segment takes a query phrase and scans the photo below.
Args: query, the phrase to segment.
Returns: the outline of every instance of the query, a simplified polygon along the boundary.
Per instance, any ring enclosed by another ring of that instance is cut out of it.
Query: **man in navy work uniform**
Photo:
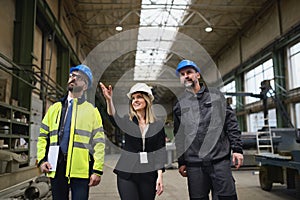
[[[182,176],[188,178],[188,183],[189,195],[191,200],[208,200],[210,191],[212,191],[213,200],[237,200],[237,195],[235,185],[231,170],[231,151],[232,153],[232,162],[237,169],[243,164],[243,156],[241,136],[236,117],[231,107],[227,105],[223,94],[218,90],[214,88],[209,88],[199,82],[200,76],[200,69],[193,61],[187,60],[183,60],[178,64],[175,75],[179,76],[181,84],[185,86],[185,91],[173,108],[174,118],[174,128],[175,142],[178,156],[179,172]]]

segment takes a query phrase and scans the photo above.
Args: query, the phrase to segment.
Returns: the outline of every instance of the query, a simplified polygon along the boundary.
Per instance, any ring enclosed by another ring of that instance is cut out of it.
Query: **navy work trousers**
[[[205,163],[198,166],[188,166],[187,169],[188,181],[189,195],[191,200],[209,200],[209,194],[211,190],[212,192],[213,200],[237,200],[236,190],[235,185],[235,181],[232,175],[231,168],[230,160],[224,160],[214,163]]]
[[[89,179],[77,178],[71,178],[70,180],[70,184],[68,184],[68,179],[65,175],[66,169],[66,161],[59,159],[56,174],[54,178],[51,178],[51,184],[52,196],[53,200],[69,200],[69,192],[71,188],[71,192],[72,200],[88,200],[89,194],[89,188],[88,183],[89,185]]]

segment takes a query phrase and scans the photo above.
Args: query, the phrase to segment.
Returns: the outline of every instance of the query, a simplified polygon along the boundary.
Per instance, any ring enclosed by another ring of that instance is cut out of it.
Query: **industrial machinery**
[[[261,188],[267,191],[271,191],[273,183],[279,183],[283,184],[286,183],[288,189],[296,189],[296,197],[300,200],[300,131],[294,127],[286,110],[281,101],[277,96],[275,92],[271,87],[269,80],[266,80],[261,83],[261,94],[243,93],[226,93],[227,95],[242,96],[250,96],[259,98],[263,101],[264,111],[264,127],[261,131],[257,132],[256,138],[255,138],[257,146],[257,152],[255,155],[255,160],[259,165],[259,179]],[[268,108],[267,104],[269,96],[273,100],[289,128],[270,128],[268,121]],[[253,136],[250,140],[246,136],[242,137],[245,147],[253,145]],[[268,152],[260,151],[263,146],[272,150]],[[261,135],[266,134],[261,137]]]
[[[259,172],[259,177],[260,185],[262,189],[267,191],[271,191],[273,183],[279,183],[283,184],[286,183],[288,189],[296,189],[296,195],[299,200],[300,196],[300,145],[298,135],[298,130],[291,128],[284,128],[282,129],[273,129],[271,132],[282,137],[282,142],[280,142],[275,153],[263,153],[255,155],[255,160],[259,163],[260,167]]]
[[[44,175],[39,175],[41,176],[34,177],[34,178],[23,182],[13,186],[0,191],[0,199],[3,200],[48,200],[52,199],[52,197],[50,179]]]
[[[244,157],[244,166],[255,166],[258,164],[255,160],[255,155],[261,151],[261,149],[270,151],[272,153],[277,150],[277,146],[282,140],[281,136],[275,134],[271,134],[271,128],[269,124],[268,111],[268,97],[271,97],[278,106],[280,111],[283,111],[282,115],[283,115],[285,120],[288,120],[286,116],[288,116],[283,106],[274,94],[275,94],[270,85],[270,80],[265,80],[261,82],[261,88],[260,86],[261,92],[258,94],[247,92],[227,92],[223,94],[230,96],[248,96],[260,99],[263,103],[264,125],[261,129],[256,132],[242,132],[241,139],[243,143]],[[232,102],[231,98],[227,99],[228,103]],[[291,122],[287,121],[290,127]]]
[[[272,98],[280,112],[290,128],[281,128],[273,129],[269,130],[271,135],[281,136],[282,140],[278,145],[275,152],[274,150],[272,153],[259,153],[255,156],[255,160],[258,162],[260,167],[259,174],[260,185],[263,190],[270,191],[272,188],[273,183],[286,183],[288,189],[296,188],[296,195],[299,200],[300,196],[300,139],[299,135],[300,131],[294,127],[281,101],[277,96],[275,92],[271,87],[269,81],[262,82],[262,90],[264,105],[267,100],[267,93]],[[266,105],[264,110],[267,110]]]
[[[50,189],[51,191],[50,180],[48,177],[44,176],[38,176],[34,181],[30,182],[30,185],[26,188],[24,193],[25,199],[31,200],[47,198],[51,194]]]

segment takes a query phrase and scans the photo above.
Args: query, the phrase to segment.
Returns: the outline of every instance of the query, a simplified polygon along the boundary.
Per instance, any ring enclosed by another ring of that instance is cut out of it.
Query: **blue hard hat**
[[[184,68],[187,67],[191,67],[195,69],[198,73],[200,73],[200,69],[193,61],[187,60],[182,60],[178,65],[176,71],[176,75],[179,76],[179,71]]]
[[[93,78],[92,72],[91,71],[89,67],[85,65],[81,64],[82,65],[76,65],[78,66],[72,67],[70,69],[70,73],[72,73],[74,71],[79,71],[85,74],[88,78],[88,88],[90,88],[92,84]]]

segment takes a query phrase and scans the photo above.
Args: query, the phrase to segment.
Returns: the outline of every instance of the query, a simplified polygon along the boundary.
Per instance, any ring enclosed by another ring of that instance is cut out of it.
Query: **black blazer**
[[[127,115],[121,118],[116,113],[115,116],[110,118],[113,124],[122,130],[125,134],[125,143],[122,150],[121,155],[114,170],[115,173],[123,178],[128,179],[132,173],[153,173],[153,175],[157,176],[157,170],[161,168],[164,172],[164,166],[166,163],[167,158],[166,154],[165,137],[164,124],[160,120],[150,124],[145,136],[145,147],[144,151],[143,150],[143,144],[140,129],[138,125],[138,121],[136,117],[134,117],[132,122]],[[140,152],[145,152],[147,153],[148,164],[140,164]]]

